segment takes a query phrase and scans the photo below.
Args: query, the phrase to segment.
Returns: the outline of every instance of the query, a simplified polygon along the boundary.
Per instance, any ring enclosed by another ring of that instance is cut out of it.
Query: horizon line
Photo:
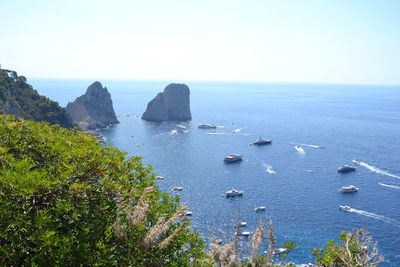
[[[259,83],[292,84],[312,84],[319,85],[317,84],[326,85],[351,85],[374,86],[400,86],[400,84],[382,83],[374,83],[340,82],[318,82],[296,81],[279,81],[257,80],[228,80],[220,79],[222,80],[212,79],[206,79],[202,80],[198,79],[171,79],[151,78],[147,79],[123,78],[103,78],[101,79],[88,77],[88,78],[61,77],[60,77],[32,77],[27,79],[28,81],[37,79],[38,80],[88,80],[99,81],[103,80],[114,81],[126,81],[149,82],[147,81],[162,82],[178,83],[189,82],[200,82],[208,83],[206,82],[227,83]]]

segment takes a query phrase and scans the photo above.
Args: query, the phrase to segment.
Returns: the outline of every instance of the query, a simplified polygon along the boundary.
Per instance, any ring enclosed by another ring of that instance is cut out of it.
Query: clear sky
[[[47,0],[0,0],[0,64],[5,68],[13,69],[26,77],[117,79],[163,79],[179,81],[196,80],[227,80],[344,83],[400,84],[400,0],[290,0],[126,0]]]

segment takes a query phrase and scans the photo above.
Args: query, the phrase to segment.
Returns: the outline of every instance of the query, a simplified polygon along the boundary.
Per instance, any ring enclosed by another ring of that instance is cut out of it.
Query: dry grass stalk
[[[274,235],[274,229],[273,222],[271,219],[269,222],[268,239],[268,245],[267,256],[269,261],[272,262],[274,254],[275,254],[276,248],[276,239]]]
[[[239,263],[237,253],[237,248],[238,242],[237,235],[235,232],[235,235],[234,240],[230,243],[223,246],[219,245],[220,240],[215,239],[214,235],[213,237],[212,235],[211,251],[211,255],[217,264],[221,267],[234,267],[239,266]]]
[[[117,196],[119,200],[118,206],[117,217],[115,222],[113,226],[115,235],[116,235],[117,239],[122,240],[127,240],[127,233],[128,227],[122,223],[121,217],[125,214],[127,219],[132,226],[136,227],[139,222],[143,220],[146,216],[149,209],[150,203],[148,199],[149,195],[155,191],[154,187],[146,187],[143,193],[136,206],[132,206],[130,197],[126,197],[121,194],[117,191]],[[136,188],[132,188],[130,194],[131,196],[137,192]]]
[[[187,225],[187,221],[185,217],[181,222],[179,226],[174,230],[174,232],[160,243],[159,246],[160,249],[164,249],[168,247],[172,241],[181,231],[185,229]]]
[[[182,206],[179,206],[175,213],[167,220],[163,216],[159,218],[159,219],[155,225],[151,228],[142,241],[142,246],[146,248],[148,247],[155,242],[158,238],[160,236],[165,233],[176,220],[180,217],[185,216],[186,207]]]
[[[264,238],[264,223],[262,218],[260,218],[260,221],[255,233],[252,238],[251,242],[252,248],[253,246],[252,256],[254,257],[258,255],[259,249],[262,242]]]

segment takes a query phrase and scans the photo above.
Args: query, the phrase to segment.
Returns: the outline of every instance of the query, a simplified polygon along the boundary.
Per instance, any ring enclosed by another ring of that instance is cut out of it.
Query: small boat
[[[342,193],[357,192],[358,190],[358,188],[352,185],[348,185],[350,186],[344,186],[340,188],[342,189],[340,189]]]
[[[288,252],[289,251],[285,248],[276,248],[273,252],[273,254],[279,254]],[[268,254],[268,251],[264,251],[264,254]]]
[[[247,222],[239,222],[241,221],[237,222],[234,226],[235,228],[240,227],[245,227],[247,224]]]
[[[266,207],[262,206],[258,206],[260,207],[257,207],[254,209],[256,212],[265,211]]]
[[[157,180],[162,180],[165,178],[162,176],[158,175],[154,178]]]
[[[175,186],[173,188],[172,186],[172,191],[182,191],[183,189],[183,187]]]
[[[187,211],[186,214],[186,216],[192,216],[193,212],[189,211]]]
[[[357,159],[353,159],[352,162],[357,164],[359,165],[363,162],[361,160]]]
[[[178,131],[175,129],[171,130],[170,133],[171,135],[175,135],[178,134]]]
[[[225,163],[231,163],[238,162],[242,161],[242,156],[238,154],[231,154],[233,155],[226,156],[224,160]]]
[[[272,140],[267,140],[260,137],[260,138],[255,141],[252,143],[250,144],[253,145],[264,145],[271,144],[272,142]]]
[[[241,196],[243,195],[244,191],[240,191],[235,189],[232,189],[226,192],[226,197],[230,197]]]
[[[248,236],[252,233],[251,232],[245,231],[239,231],[238,233],[237,231],[237,236]]]
[[[345,211],[350,211],[351,207],[350,209],[350,206],[339,206],[339,209]]]
[[[336,170],[341,173],[346,173],[351,172],[356,170],[356,167],[351,166],[347,165],[344,165],[340,167]]]
[[[216,129],[217,125],[213,124],[199,124],[198,127],[200,129]]]

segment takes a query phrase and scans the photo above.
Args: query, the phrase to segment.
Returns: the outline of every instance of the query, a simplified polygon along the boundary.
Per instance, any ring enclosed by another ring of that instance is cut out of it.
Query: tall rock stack
[[[158,94],[155,98],[148,103],[147,108],[142,117],[143,120],[158,122],[165,121],[170,121],[174,120],[179,121],[184,121],[191,120],[190,101],[190,91],[187,85],[183,84],[173,84],[168,85],[163,92]]]
[[[106,87],[103,88],[102,84],[100,82],[96,81],[88,87],[86,93],[78,98],[73,102],[68,104],[66,108],[68,112],[74,123],[78,125],[80,129],[85,130],[93,130],[99,128],[103,128],[111,124],[115,124],[119,122],[116,117],[113,107],[111,96]]]

